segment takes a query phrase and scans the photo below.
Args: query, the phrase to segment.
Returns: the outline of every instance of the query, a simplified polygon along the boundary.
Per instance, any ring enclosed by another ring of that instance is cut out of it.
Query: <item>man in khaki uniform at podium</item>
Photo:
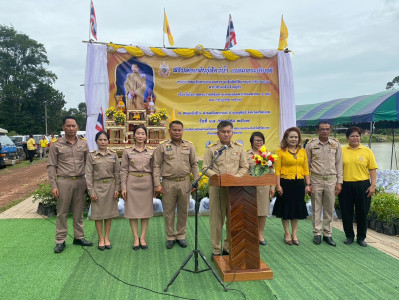
[[[312,140],[306,146],[306,151],[308,158],[309,169],[311,174],[312,196],[311,195],[313,231],[314,237],[313,242],[317,245],[321,245],[321,234],[323,231],[323,240],[328,244],[334,247],[337,245],[332,238],[332,227],[335,199],[342,189],[343,177],[343,172],[342,151],[341,146],[338,140],[330,137],[331,127],[329,123],[323,121],[318,124],[317,132],[319,137]],[[324,230],[322,226],[321,212],[323,208],[323,216]]]
[[[216,156],[221,152],[222,154],[205,174],[206,176],[210,177],[214,175],[230,174],[239,177],[244,176],[248,171],[249,165],[243,148],[239,143],[231,141],[233,134],[233,124],[228,121],[221,121],[217,127],[217,133],[219,141],[214,144],[210,145],[206,151],[203,162],[203,171],[208,167]],[[210,236],[212,247],[212,260],[215,255],[227,255],[229,247],[228,237],[230,226],[228,217],[226,221],[226,236],[222,250],[221,245],[221,241],[222,230],[227,213],[228,203],[228,187],[223,187],[209,186],[209,196],[210,232]]]
[[[182,139],[183,133],[183,123],[176,120],[169,123],[169,129],[170,139],[163,142],[158,146],[154,152],[154,185],[156,194],[162,193],[162,198],[164,213],[165,225],[167,237],[166,248],[169,249],[173,248],[175,241],[183,248],[187,247],[186,239],[186,226],[187,222],[190,193],[187,193],[191,185],[190,178],[192,172],[194,181],[199,177],[198,162],[194,146],[191,142]],[[177,207],[177,223],[175,232],[175,211]],[[162,186],[160,181],[162,176]]]
[[[47,166],[47,170],[51,188],[51,193],[57,199],[56,237],[56,246],[54,250],[55,253],[61,253],[65,247],[65,242],[67,235],[67,219],[70,207],[72,204],[73,214],[73,222],[74,236],[73,245],[91,246],[94,244],[84,239],[83,218],[83,211],[86,197],[85,192],[86,188],[85,171],[86,158],[89,152],[88,146],[86,141],[76,136],[78,130],[78,126],[75,117],[68,116],[63,119],[63,125],[62,127],[65,132],[65,136],[60,138],[51,145]]]

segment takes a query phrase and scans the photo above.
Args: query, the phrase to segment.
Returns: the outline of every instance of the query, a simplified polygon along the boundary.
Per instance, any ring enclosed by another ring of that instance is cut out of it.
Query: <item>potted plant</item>
[[[31,201],[35,202],[39,199],[39,203],[37,213],[50,217],[56,215],[56,208],[57,200],[51,193],[51,188],[50,184],[39,183],[39,187],[33,194],[33,200]]]
[[[373,197],[370,209],[370,215],[376,215],[376,223],[375,230],[380,233],[384,233],[388,235],[395,235],[396,230],[394,224],[395,220],[399,217],[399,196],[395,194],[391,193],[378,193]]]

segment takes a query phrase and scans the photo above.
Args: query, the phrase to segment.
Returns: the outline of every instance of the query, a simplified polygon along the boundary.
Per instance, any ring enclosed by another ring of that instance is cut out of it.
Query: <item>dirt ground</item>
[[[0,207],[3,207],[16,200],[20,199],[25,198],[38,188],[39,183],[42,183],[48,181],[46,166],[46,161],[34,160],[33,165],[29,165],[21,167],[7,167],[0,172]]]

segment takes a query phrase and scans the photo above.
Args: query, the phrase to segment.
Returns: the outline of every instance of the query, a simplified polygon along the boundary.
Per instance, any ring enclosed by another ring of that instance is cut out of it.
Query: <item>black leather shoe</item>
[[[98,248],[100,251],[104,251],[105,250],[105,246],[99,246],[98,244]]]
[[[64,241],[63,243],[57,244],[56,243],[56,247],[54,249],[54,253],[59,253],[63,252],[63,251],[66,246]]]
[[[223,255],[229,255],[229,252],[227,250],[223,249],[222,254]]]
[[[353,243],[354,241],[354,239],[352,238],[347,238],[344,242],[344,244],[349,245]]]
[[[86,238],[79,239],[75,239],[74,237],[73,244],[75,245],[88,246],[92,246],[93,244],[93,243],[86,240],[84,239]]]
[[[112,244],[108,244],[110,245],[105,245],[105,249],[110,249],[108,250],[112,249]]]
[[[266,241],[264,240],[259,242],[261,244],[259,245],[265,246],[266,245]]]
[[[336,247],[336,244],[331,237],[329,237],[323,236],[323,241],[324,241],[328,244],[334,247]]]
[[[365,247],[367,247],[367,243],[363,240],[357,240],[357,242],[360,246]]]
[[[320,245],[321,243],[321,235],[316,235],[315,237],[314,235],[313,243],[317,245]]]
[[[175,241],[173,240],[167,240],[166,244],[166,248],[168,249],[172,249],[175,243]]]
[[[176,240],[176,241],[179,245],[180,247],[185,248],[187,247],[187,243],[184,239],[182,240]]]
[[[139,244],[138,246],[134,246],[133,244],[132,248],[134,251],[138,251],[140,248]]]

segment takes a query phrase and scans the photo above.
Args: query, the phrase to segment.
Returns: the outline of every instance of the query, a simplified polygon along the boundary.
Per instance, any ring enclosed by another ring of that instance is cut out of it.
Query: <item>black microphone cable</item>
[[[97,262],[92,255],[86,248],[86,247],[82,245],[82,249],[87,253],[94,263],[95,264],[106,272],[107,274],[115,279],[120,282],[128,286],[134,287],[148,291],[158,295],[167,296],[173,297],[178,299],[195,300],[197,300],[194,298],[189,298],[181,296],[171,294],[163,292],[159,292],[139,285],[127,282],[119,278],[115,275],[109,271],[102,265]],[[56,225],[55,223],[46,217],[44,215],[40,214],[41,217],[54,225]],[[70,234],[67,232],[68,236],[73,239],[74,237]]]

